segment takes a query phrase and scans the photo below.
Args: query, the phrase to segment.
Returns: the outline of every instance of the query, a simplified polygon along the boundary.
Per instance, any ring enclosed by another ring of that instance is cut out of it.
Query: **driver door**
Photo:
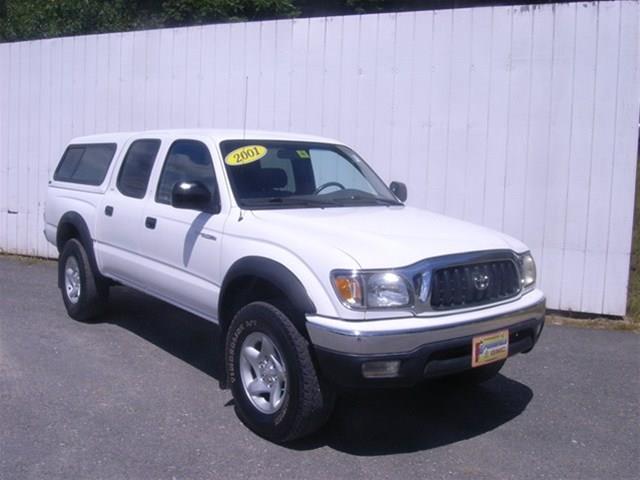
[[[149,280],[149,287],[159,296],[174,304],[206,318],[215,320],[217,315],[217,300],[221,281],[220,274],[220,257],[222,234],[226,214],[222,214],[218,187],[210,147],[203,140],[186,138],[175,140],[170,147],[159,174],[155,193],[147,202],[144,214],[145,227],[141,239],[141,251],[148,256],[154,271]],[[174,185],[183,181],[198,181],[211,192],[211,205],[203,210],[179,209],[171,206],[171,193]]]

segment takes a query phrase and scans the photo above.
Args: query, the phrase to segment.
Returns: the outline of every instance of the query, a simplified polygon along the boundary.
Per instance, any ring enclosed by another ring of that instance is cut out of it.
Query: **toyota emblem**
[[[479,291],[485,291],[489,286],[490,282],[490,278],[488,275],[481,272],[475,272],[472,274],[472,278],[475,289]]]

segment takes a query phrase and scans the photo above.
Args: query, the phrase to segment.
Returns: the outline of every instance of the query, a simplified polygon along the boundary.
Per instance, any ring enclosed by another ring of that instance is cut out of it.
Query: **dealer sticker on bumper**
[[[508,355],[509,335],[509,330],[504,330],[497,332],[473,337],[472,342],[472,367],[477,367],[500,360],[506,359]]]

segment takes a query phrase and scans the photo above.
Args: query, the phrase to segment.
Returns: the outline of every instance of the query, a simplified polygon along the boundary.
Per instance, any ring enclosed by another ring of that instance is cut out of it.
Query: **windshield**
[[[402,205],[373,171],[358,155],[344,146],[322,143],[252,140],[229,140],[220,143],[222,155],[237,203],[243,208],[258,209],[391,205]]]

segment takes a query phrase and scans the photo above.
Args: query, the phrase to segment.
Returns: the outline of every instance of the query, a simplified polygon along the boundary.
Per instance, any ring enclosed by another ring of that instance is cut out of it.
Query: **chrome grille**
[[[486,262],[474,264],[453,266],[437,269],[433,273],[432,277],[430,301],[433,310],[440,310],[469,307],[506,300],[517,295],[520,290],[520,281],[518,269],[512,260],[495,260]]]

